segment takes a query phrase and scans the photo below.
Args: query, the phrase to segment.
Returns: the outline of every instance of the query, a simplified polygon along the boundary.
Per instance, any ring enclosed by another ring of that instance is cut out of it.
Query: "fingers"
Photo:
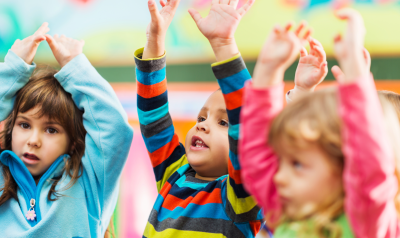
[[[51,35],[47,34],[46,35],[46,40],[48,43],[50,47],[53,52],[57,51],[58,47],[58,44],[56,40],[58,37],[58,35],[54,35],[54,39]]]
[[[33,40],[35,43],[39,43],[47,39],[46,38],[44,35],[36,35],[38,36],[34,36]]]
[[[287,23],[285,27],[285,31],[287,32],[292,28],[293,24],[293,22],[288,22],[290,23]]]
[[[212,5],[217,4],[219,4],[219,0],[212,0]]]
[[[331,70],[333,75],[338,82],[339,83],[343,83],[345,80],[345,76],[341,69],[336,65],[331,68]]]
[[[300,57],[306,57],[308,55],[307,51],[305,47],[302,47],[300,51]]]
[[[371,58],[370,54],[366,48],[363,49],[363,53],[364,59],[365,59],[368,66],[368,69],[370,69],[371,65]]]
[[[273,32],[278,35],[282,33],[284,31],[280,25],[276,25],[273,29]]]
[[[172,8],[174,13],[175,11],[179,5],[180,0],[167,0],[167,4],[165,5],[170,5]]]
[[[233,7],[235,10],[237,8],[239,1],[240,0],[230,0],[229,5]]]
[[[231,0],[220,0],[219,2],[220,4],[224,4],[228,5],[230,1]]]
[[[338,18],[343,20],[347,20],[348,22],[348,32],[364,36],[365,32],[365,28],[363,19],[360,13],[357,11],[353,9],[349,8],[345,8],[340,10],[339,10],[335,13]]]
[[[298,36],[299,36],[301,32],[304,28],[306,25],[306,23],[305,22],[301,22],[294,31],[295,35]]]
[[[244,16],[252,6],[254,4],[255,0],[248,0],[241,8],[236,11],[242,16]]]
[[[46,22],[44,22],[38,29],[34,34],[34,36],[40,35],[44,35],[51,30],[49,28],[48,26],[48,23]]]
[[[311,38],[310,40],[311,54],[315,55],[318,58],[319,62],[325,62],[326,60],[326,52],[325,52],[321,43],[315,39]]]
[[[148,6],[152,21],[156,21],[160,18],[160,14],[156,5],[156,4],[154,0],[149,0],[148,2]]]
[[[337,34],[334,38],[334,42],[337,43],[339,43],[342,39],[342,38],[341,34]]]
[[[167,6],[166,5],[165,1],[161,0],[160,1],[160,5],[163,7]]]
[[[188,10],[189,12],[189,13],[197,25],[198,25],[198,23],[202,18],[199,12],[196,10],[192,8]]]

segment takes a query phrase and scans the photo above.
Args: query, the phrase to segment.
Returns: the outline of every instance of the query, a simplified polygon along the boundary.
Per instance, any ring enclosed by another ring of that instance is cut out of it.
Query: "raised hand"
[[[300,23],[293,33],[290,29],[292,28],[292,23],[288,23],[285,27],[275,26],[263,47],[258,59],[253,75],[253,87],[266,87],[278,84],[282,82],[285,70],[293,63],[303,46],[307,41],[312,31],[307,27],[305,23]]]
[[[308,55],[307,50],[303,47],[300,52],[300,59],[297,68],[295,76],[295,91],[307,92],[314,91],[315,87],[324,80],[328,72],[328,69],[326,59],[326,54],[321,43],[315,39],[311,38],[309,39],[310,51]]]
[[[74,58],[80,54],[82,53],[83,48],[84,44],[85,44],[83,40],[77,40],[70,38],[67,37],[63,35],[62,34],[60,38],[58,35],[54,35],[54,37],[50,36],[51,35],[46,35],[46,39],[53,53],[53,54],[61,67],[63,67]]]
[[[22,40],[17,39],[14,43],[11,48],[11,50],[28,64],[31,65],[35,56],[37,49],[39,45],[42,41],[46,40],[45,34],[51,29],[48,28],[48,24],[49,23],[45,22],[40,27],[34,34]]]
[[[154,0],[148,0],[148,6],[151,17],[151,21],[146,30],[147,42],[143,54],[142,58],[145,59],[151,58],[155,58],[159,57],[163,55],[165,50],[165,39],[167,30],[175,14],[177,8],[179,4],[180,0],[167,0],[167,2],[160,0],[160,3],[162,7],[161,11],[158,10],[156,4]]]
[[[208,39],[213,49],[218,61],[224,60],[233,56],[239,52],[235,43],[234,34],[241,19],[251,7],[256,0],[248,0],[241,8],[237,9],[237,7],[239,0],[212,0],[212,5],[209,13],[204,19],[196,9],[189,9],[189,12],[202,34]]]
[[[336,65],[331,68],[331,71],[337,81],[341,83],[345,82],[345,76],[341,69]],[[363,50],[363,54],[365,62],[367,65],[367,72],[365,73],[370,73],[371,63],[371,58],[370,54],[367,49],[364,48]]]
[[[349,83],[353,81],[357,78],[367,73],[369,69],[368,63],[366,62],[365,57],[363,52],[364,46],[364,39],[366,31],[362,17],[358,12],[352,9],[347,8],[345,9],[339,10],[336,14],[339,19],[347,20],[348,21],[346,34],[343,38],[339,33],[334,39],[334,49],[336,57],[343,72],[345,76],[343,79],[342,83]]]

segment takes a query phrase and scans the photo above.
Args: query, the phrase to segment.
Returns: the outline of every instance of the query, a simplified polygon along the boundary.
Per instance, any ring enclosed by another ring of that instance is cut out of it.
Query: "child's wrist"
[[[142,59],[157,58],[161,57],[165,52],[165,46],[164,41],[147,41],[143,52]]]
[[[316,85],[311,87],[307,87],[296,85],[295,85],[294,89],[291,91],[297,94],[299,93],[303,93],[312,92],[315,90],[316,86]]]
[[[226,60],[231,58],[235,56],[239,53],[239,50],[234,39],[215,39],[209,41],[212,48],[217,61],[218,62]]]
[[[281,69],[282,68],[274,69],[265,68],[263,69],[257,69],[257,65],[254,74],[253,78],[253,82],[252,84],[254,88],[266,88],[278,85],[283,82],[283,81],[285,70]]]

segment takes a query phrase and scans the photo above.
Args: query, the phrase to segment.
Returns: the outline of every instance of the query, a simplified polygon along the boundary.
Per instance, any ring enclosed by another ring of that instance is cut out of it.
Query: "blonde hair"
[[[400,147],[399,149],[400,141],[400,128],[399,124],[400,120],[400,95],[396,93],[389,91],[378,91],[378,95],[380,96],[381,102],[383,98],[387,103],[382,105],[384,110],[386,122],[385,124],[387,128],[386,128],[390,137],[390,142],[393,149],[394,147],[395,163],[395,173],[397,180],[398,185],[400,185]],[[400,217],[400,188],[398,190],[395,197],[395,204],[398,217]],[[389,107],[393,110],[385,110],[385,107]]]
[[[342,150],[341,121],[338,108],[337,88],[326,88],[313,93],[304,95],[286,106],[278,116],[272,122],[268,140],[275,151],[279,151],[279,146],[283,139],[288,142],[290,146],[301,149],[311,144],[319,146],[322,150],[326,152],[333,165],[342,172],[344,167],[345,160]],[[324,206],[319,209],[300,211],[299,220],[311,218],[316,226],[300,226],[290,228],[297,230],[299,237],[310,237],[310,235],[314,235],[318,237],[341,237],[342,232],[340,227],[334,222],[344,211],[344,200],[345,196],[344,191],[336,198],[334,198]],[[394,137],[399,137],[400,133],[398,118],[393,108],[386,98],[380,95],[379,97],[385,117],[385,123],[391,132],[390,135],[393,143],[392,147],[395,149],[396,145],[400,145],[400,140]],[[395,150],[396,158],[396,176],[398,174],[400,166],[398,153]],[[291,221],[283,214],[276,225]],[[400,203],[396,203],[397,210],[399,211]],[[399,197],[399,192],[396,197]]]

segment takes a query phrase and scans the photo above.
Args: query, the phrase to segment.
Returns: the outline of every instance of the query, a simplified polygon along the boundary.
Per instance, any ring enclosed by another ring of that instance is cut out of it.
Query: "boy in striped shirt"
[[[166,74],[166,57],[164,45],[165,34],[180,0],[161,1],[162,10],[158,11],[154,0],[148,0],[151,22],[147,30],[147,42],[145,47],[135,52],[138,100],[138,111],[141,130],[154,170],[159,194],[152,210],[143,237],[210,237],[255,237],[261,227],[262,215],[253,198],[244,190],[240,176],[240,168],[237,156],[237,145],[239,133],[239,116],[241,107],[243,87],[246,81],[252,79],[240,55],[234,39],[234,33],[242,17],[255,1],[250,0],[237,10],[238,0],[213,0],[209,15],[203,19],[195,9],[189,10],[199,29],[210,42],[218,62],[213,64],[212,68],[221,88],[210,96],[199,113],[196,124],[186,135],[186,149],[179,141],[174,129],[168,109]]]

